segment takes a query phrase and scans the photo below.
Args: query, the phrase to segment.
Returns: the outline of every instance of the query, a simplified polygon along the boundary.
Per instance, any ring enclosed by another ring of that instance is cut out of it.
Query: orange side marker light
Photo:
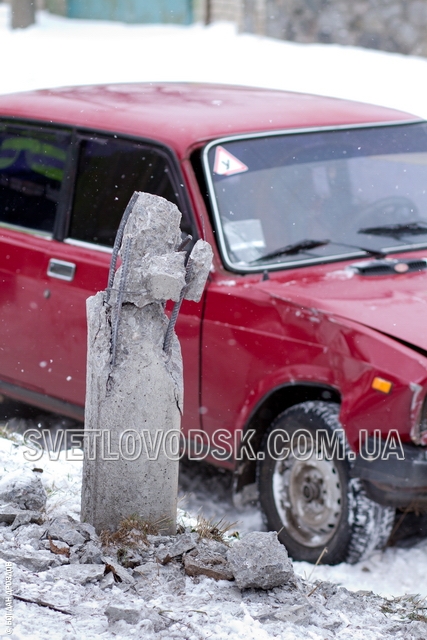
[[[372,382],[372,383],[371,387],[376,390],[386,394],[390,393],[390,392],[392,388],[392,382],[389,381],[385,379],[379,377],[375,377]]]

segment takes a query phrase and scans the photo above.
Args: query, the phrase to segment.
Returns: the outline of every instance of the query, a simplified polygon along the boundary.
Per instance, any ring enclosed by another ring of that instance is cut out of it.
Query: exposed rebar
[[[134,205],[138,197],[138,192],[134,192],[127,205],[123,215],[116,235],[111,259],[105,301],[108,305],[116,269],[117,260],[123,237],[125,226]]]
[[[179,246],[177,250],[177,252],[183,251],[186,247],[192,240],[193,239],[191,235],[187,235],[186,238],[183,239]]]
[[[185,281],[185,285],[182,289],[178,301],[174,305],[166,332],[163,347],[164,352],[169,356],[171,351],[172,340],[175,327],[179,312],[187,289],[190,282],[192,273],[193,265],[193,261],[189,258],[186,266]]]
[[[128,267],[131,242],[131,238],[127,236],[123,253],[123,259],[121,275],[117,294],[116,311],[112,329],[111,344],[111,359],[110,361],[111,367],[115,367],[117,345],[117,341],[123,297],[126,284],[126,280]]]

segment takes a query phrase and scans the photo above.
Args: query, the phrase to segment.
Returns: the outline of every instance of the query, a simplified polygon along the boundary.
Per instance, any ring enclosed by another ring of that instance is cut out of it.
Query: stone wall
[[[265,0],[265,34],[271,36],[299,42],[316,42],[345,44],[417,55],[427,55],[427,0]],[[254,0],[244,0],[245,4]]]
[[[211,0],[212,21],[227,20],[237,22],[242,31],[260,34],[287,40],[305,43],[319,42],[345,44],[408,54],[427,56],[427,0]],[[196,0],[199,4],[202,16],[207,0]]]

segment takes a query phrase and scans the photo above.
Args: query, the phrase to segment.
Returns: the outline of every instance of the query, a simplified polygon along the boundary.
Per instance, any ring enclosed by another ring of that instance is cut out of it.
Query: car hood
[[[344,269],[328,264],[328,268],[304,269],[305,275],[295,280],[295,270],[291,279],[284,271],[280,274],[272,274],[270,279],[259,283],[260,288],[274,298],[283,300],[302,307],[314,309],[339,317],[348,319],[362,324],[427,351],[427,270],[416,272],[386,276],[372,276],[360,275],[351,265]],[[301,270],[297,275],[302,276]]]

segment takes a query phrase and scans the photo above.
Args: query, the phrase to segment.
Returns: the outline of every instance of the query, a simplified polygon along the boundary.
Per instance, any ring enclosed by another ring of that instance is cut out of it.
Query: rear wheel
[[[316,562],[324,550],[322,563],[335,564],[344,561],[355,563],[368,555],[375,549],[382,548],[386,542],[393,526],[395,510],[378,504],[368,498],[360,481],[350,477],[349,450],[339,420],[339,406],[333,403],[317,402],[307,402],[294,406],[282,413],[274,422],[264,438],[261,459],[258,463],[258,485],[261,506],[268,529],[279,532],[279,538],[294,559]]]

